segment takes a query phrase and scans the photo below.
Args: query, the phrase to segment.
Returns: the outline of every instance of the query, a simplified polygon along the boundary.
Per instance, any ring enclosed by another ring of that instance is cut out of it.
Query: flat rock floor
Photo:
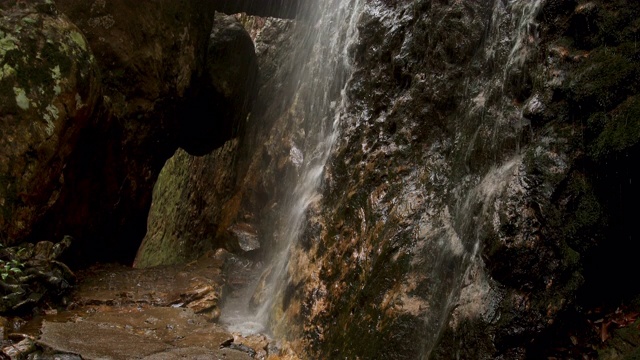
[[[224,280],[222,270],[228,254],[222,251],[205,255],[199,260],[189,264],[145,269],[133,269],[116,265],[97,266],[79,273],[77,288],[65,310],[45,310],[43,315],[24,322],[14,321],[14,328],[6,327],[4,332],[14,341],[9,345],[5,345],[2,352],[13,359],[222,359],[231,360],[296,358],[291,355],[281,356],[266,336],[257,334],[246,337],[237,334],[233,334],[217,323],[219,312],[218,301],[222,295]]]

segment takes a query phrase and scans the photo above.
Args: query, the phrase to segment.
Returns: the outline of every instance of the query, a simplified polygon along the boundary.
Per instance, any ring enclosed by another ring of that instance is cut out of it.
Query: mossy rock
[[[637,146],[640,141],[640,96],[636,95],[629,98],[617,108],[609,114],[605,115],[601,113],[596,114],[590,118],[590,123],[594,126],[602,127],[602,130],[591,147],[590,154],[597,159],[602,159],[608,156],[621,153],[628,150],[633,147]]]
[[[570,97],[580,110],[585,112],[609,110],[621,102],[631,93],[636,91],[640,74],[640,68],[637,63],[614,49],[600,48],[590,54],[588,60],[582,63],[575,71],[569,84]]]
[[[63,170],[82,130],[89,125],[99,91],[97,63],[77,27],[57,13],[51,1],[36,0],[27,2],[14,3],[3,7],[0,19],[0,127],[1,131],[0,144],[0,243],[9,244],[27,239],[34,225],[53,204],[59,196],[64,180]]]
[[[611,338],[605,342],[598,352],[600,359],[605,360],[613,359],[632,360],[640,360],[640,320],[635,320],[637,321],[625,327],[614,330],[611,334]]]

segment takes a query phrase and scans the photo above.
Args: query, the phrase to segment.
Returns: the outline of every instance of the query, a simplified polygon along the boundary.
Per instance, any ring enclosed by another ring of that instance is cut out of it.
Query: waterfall
[[[352,228],[354,242],[360,241],[361,249],[353,249],[349,239],[341,239],[336,254],[346,262],[344,254],[353,253],[354,261],[376,257],[390,262],[379,266],[393,265],[393,244],[387,255],[384,241],[398,241],[398,249],[403,238],[381,239],[391,234],[411,231],[412,243],[406,247],[411,258],[402,270],[407,281],[384,294],[386,299],[395,299],[404,307],[410,334],[417,339],[410,346],[417,358],[428,358],[462,297],[482,297],[490,288],[485,282],[480,255],[483,224],[491,224],[492,206],[519,173],[522,159],[514,145],[522,124],[522,105],[507,92],[514,78],[526,75],[525,69],[537,45],[536,17],[544,0],[498,0],[488,5],[482,21],[487,32],[469,65],[469,76],[461,81],[468,85],[465,96],[450,111],[460,116],[455,125],[455,143],[447,139],[429,144],[415,135],[412,140],[433,157],[425,161],[442,169],[442,180],[419,159],[414,163],[407,163],[406,175],[385,173],[393,171],[393,167],[379,169],[393,184],[395,194],[382,213],[394,221],[379,221],[388,233],[366,236],[368,220],[364,209],[369,203],[354,205],[363,224],[361,229]],[[349,60],[349,48],[357,36],[356,23],[363,11],[367,12],[369,25],[382,27],[386,33],[406,31],[403,41],[410,50],[412,38],[408,24],[431,20],[416,17],[425,1],[413,1],[414,11],[398,12],[386,2],[357,0],[329,0],[314,4],[298,17],[295,34],[298,45],[290,57],[297,64],[289,94],[293,100],[286,116],[292,117],[289,160],[296,168],[295,182],[284,185],[291,190],[285,198],[279,200],[281,213],[273,232],[275,252],[268,270],[263,274],[262,301],[257,312],[245,318],[266,328],[287,328],[282,303],[295,271],[303,273],[305,269],[295,269],[289,258],[306,226],[309,209],[322,199],[322,181],[327,160],[332,156],[332,148],[350,140],[349,134],[363,134],[367,126],[375,128],[377,124],[363,124],[376,116],[373,108],[359,107],[359,99],[350,99],[345,95],[358,86],[355,77],[351,83],[352,65]],[[375,320],[362,316],[356,321],[362,302],[350,301],[351,311],[346,313],[341,330],[335,331],[333,319],[341,309],[333,308],[316,320],[328,330],[317,337],[320,343],[331,331],[334,341],[353,348],[353,337],[343,342],[344,329],[350,326],[349,336],[361,336],[360,331],[376,332]],[[370,284],[381,279],[367,278],[375,269],[363,265],[353,268],[361,270],[356,279],[349,279],[342,294],[346,300],[353,300]],[[423,77],[419,74],[408,74],[409,81],[398,97],[397,109],[425,94],[412,93],[419,82],[437,81],[438,77]],[[472,169],[461,165],[454,178],[447,163],[453,160],[466,162],[472,152],[479,149],[488,160]],[[327,297],[332,293],[324,288],[341,285],[318,282],[317,292]],[[471,294],[465,284],[471,276],[480,284],[475,288],[479,294]],[[379,111],[380,123],[396,109],[390,107]],[[405,229],[386,229],[396,220],[404,222]],[[323,265],[333,265],[332,252],[327,252]],[[411,125],[414,121],[427,119],[398,119],[399,124]],[[389,136],[389,154],[398,149]],[[374,188],[376,180],[365,179],[367,189]],[[345,271],[349,268],[336,265],[330,270]],[[342,349],[345,353],[356,354],[358,350]],[[424,118],[433,116],[425,106]],[[366,241],[379,241],[377,249]],[[392,21],[399,19],[407,23],[400,26]],[[349,163],[346,171],[361,165]],[[376,302],[367,308],[378,311]],[[384,318],[385,314],[379,314],[378,325]],[[366,341],[377,338],[373,335],[367,335]],[[390,14],[378,24],[374,21]],[[429,190],[422,182],[434,185]],[[357,63],[364,68],[373,64]],[[428,38],[421,42],[427,48]],[[410,125],[401,130],[410,131]],[[327,303],[337,300],[326,298]],[[405,56],[413,57],[409,50]],[[435,193],[443,189],[448,193]]]
[[[299,139],[292,141],[289,154],[291,163],[297,168],[297,177],[294,183],[280,185],[292,189],[280,203],[284,204],[274,232],[274,248],[269,265],[263,276],[261,287],[262,302],[255,313],[246,315],[241,319],[225,319],[223,310],[223,322],[232,323],[231,330],[246,330],[246,325],[236,323],[245,321],[253,332],[264,331],[280,319],[273,318],[277,299],[281,298],[283,290],[288,282],[289,254],[305,227],[306,213],[309,206],[321,198],[320,191],[325,166],[332,147],[338,136],[338,130],[342,112],[347,103],[345,88],[351,73],[351,67],[348,55],[349,46],[357,35],[356,24],[363,0],[329,0],[306,4],[307,8],[299,9],[294,32],[296,46],[290,57],[291,63],[304,65],[295,67],[292,84],[287,93],[293,100],[289,115],[293,118],[289,121],[298,127],[290,131],[305,134]]]
[[[436,248],[428,247],[433,253],[433,262],[422,269],[436,280],[426,297],[430,309],[424,316],[427,336],[423,342],[420,358],[428,359],[448,321],[457,321],[452,314],[457,307],[460,312],[466,311],[461,304],[470,303],[481,303],[488,295],[490,289],[480,254],[482,234],[486,227],[499,225],[499,221],[495,219],[495,208],[499,206],[501,196],[507,193],[526,193],[518,179],[522,170],[519,137],[516,141],[516,148],[503,144],[504,139],[518,136],[527,120],[522,117],[522,105],[513,103],[514,94],[509,93],[509,82],[519,83],[526,72],[528,63],[537,51],[538,33],[536,18],[543,5],[543,0],[496,0],[494,4],[483,46],[479,54],[485,63],[496,62],[500,64],[496,71],[476,78],[468,79],[471,88],[476,89],[477,94],[471,94],[461,105],[461,117],[475,134],[465,146],[471,149],[480,146],[476,139],[480,126],[474,124],[486,123],[492,134],[489,146],[496,155],[492,166],[480,173],[465,175],[454,189],[457,200],[455,204],[445,205],[440,214],[428,221],[439,224],[433,238]],[[483,102],[478,106],[478,99],[492,96],[498,100],[488,108]]]
[[[257,317],[263,323],[268,322],[274,310],[275,301],[281,296],[288,279],[288,261],[292,247],[297,242],[305,225],[305,215],[309,206],[320,198],[320,189],[325,165],[329,157],[331,149],[337,138],[341,113],[347,103],[344,88],[350,75],[350,65],[348,57],[348,48],[356,34],[355,26],[361,0],[332,0],[313,5],[311,13],[304,17],[311,22],[300,21],[302,39],[294,60],[305,63],[298,75],[297,85],[293,91],[295,98],[294,103],[303,108],[305,140],[301,150],[294,145],[291,149],[291,155],[300,168],[297,183],[291,185],[293,189],[289,199],[285,199],[287,204],[281,228],[277,232],[279,236],[278,250],[273,258],[268,281],[266,287],[265,300],[258,310]]]

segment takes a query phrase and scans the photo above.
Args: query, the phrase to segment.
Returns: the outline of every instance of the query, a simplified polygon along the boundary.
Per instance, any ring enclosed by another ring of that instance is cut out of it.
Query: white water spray
[[[292,249],[304,230],[307,210],[310,205],[321,198],[320,191],[325,165],[338,135],[339,123],[348,100],[344,89],[351,74],[348,49],[357,35],[356,24],[364,0],[325,0],[312,5],[312,9],[304,9],[296,24],[297,47],[292,54],[292,61],[303,65],[298,72],[292,75],[296,80],[289,94],[294,99],[291,111],[298,118],[290,119],[295,123],[301,123],[303,128],[293,131],[303,131],[305,135],[302,144],[293,144],[290,150],[291,161],[299,170],[297,182],[284,185],[293,189],[287,198],[280,200],[284,204],[280,228],[274,229],[275,251],[262,290],[264,300],[255,314],[247,313],[230,318],[223,313],[222,321],[228,323],[231,331],[237,331],[246,334],[265,331],[272,318],[274,307],[288,281],[288,260]]]
[[[305,96],[297,99],[302,102],[307,110],[303,115],[305,119],[307,137],[305,141],[305,150],[299,178],[291,197],[288,201],[289,205],[283,223],[283,227],[278,233],[282,236],[281,249],[273,259],[270,279],[267,284],[266,299],[257,313],[258,319],[264,323],[268,322],[276,299],[280,297],[288,277],[288,261],[292,247],[298,240],[304,228],[306,219],[305,215],[308,208],[313,202],[320,199],[320,188],[325,166],[333,146],[338,136],[340,119],[347,100],[344,89],[350,72],[350,64],[348,58],[348,47],[356,36],[355,25],[362,0],[333,0],[317,5],[316,24],[306,29],[305,39],[302,48],[311,50],[306,54],[308,63],[303,67],[295,94]],[[331,90],[337,88],[342,90],[337,94]],[[301,87],[309,87],[310,91],[306,92]]]

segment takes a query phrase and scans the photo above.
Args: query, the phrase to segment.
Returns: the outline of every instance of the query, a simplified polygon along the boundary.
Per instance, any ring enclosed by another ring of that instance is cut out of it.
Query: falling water
[[[312,4],[308,4],[308,8],[299,10],[295,33],[297,47],[291,55],[291,61],[298,64],[303,64],[295,74],[291,74],[295,79],[294,84],[289,93],[293,100],[292,109],[288,112],[297,118],[291,122],[302,124],[302,129],[292,129],[297,132],[302,131],[305,135],[301,143],[292,145],[290,151],[290,160],[297,167],[298,175],[295,183],[284,186],[293,189],[287,198],[280,200],[285,204],[279,224],[280,228],[274,229],[275,249],[274,254],[265,276],[267,282],[262,285],[263,301],[255,314],[246,314],[231,321],[231,330],[250,332],[264,331],[273,319],[274,304],[281,295],[288,278],[288,260],[292,247],[297,241],[304,229],[307,207],[320,198],[320,188],[325,166],[332,147],[338,135],[338,127],[342,111],[347,103],[344,89],[351,73],[348,55],[348,49],[356,35],[356,23],[363,0],[326,0]]]
[[[325,165],[338,135],[339,122],[350,106],[345,91],[351,72],[348,54],[349,45],[354,41],[357,34],[355,25],[364,5],[365,0],[326,0],[315,4],[297,23],[297,49],[292,55],[293,61],[305,64],[295,73],[295,85],[289,90],[294,103],[289,113],[301,118],[302,130],[305,139],[291,145],[289,158],[298,168],[298,176],[289,196],[280,202],[285,203],[279,229],[274,229],[277,251],[272,261],[264,290],[264,300],[256,313],[234,320],[240,329],[242,321],[253,324],[260,324],[257,331],[267,324],[282,321],[273,315],[282,294],[289,281],[289,255],[305,227],[307,208],[322,197],[320,189]],[[454,206],[442,208],[439,214],[427,219],[438,223],[426,225],[437,235],[434,244],[440,249],[424,249],[435,259],[422,269],[437,281],[425,298],[429,311],[424,316],[426,338],[417,357],[428,358],[460,294],[465,279],[473,268],[478,268],[480,243],[479,222],[486,220],[491,204],[504,189],[517,171],[521,156],[515,153],[512,158],[502,159],[484,174],[471,175],[455,191],[460,193],[460,202]],[[478,79],[469,80],[479,92],[469,97],[469,117],[481,116],[483,122],[490,116],[472,114],[489,96],[491,92],[502,92],[509,73],[521,71],[537,45],[537,37],[535,20],[544,0],[496,0],[491,21],[484,44],[487,62],[499,60],[503,71]],[[513,131],[505,121],[510,115],[496,110],[494,119],[486,120],[496,122],[495,131]],[[503,102],[511,104],[511,100],[505,94]],[[471,140],[469,147],[475,146]]]
[[[347,100],[343,89],[349,76],[348,47],[355,35],[355,25],[361,0],[332,0],[316,4],[313,26],[306,25],[301,55],[309,62],[302,68],[296,91],[296,101],[304,104],[305,129],[306,137],[303,152],[294,147],[291,153],[301,160],[299,177],[290,199],[287,199],[289,205],[284,219],[282,228],[277,232],[282,236],[281,249],[274,257],[265,301],[260,308],[257,315],[262,322],[268,322],[275,301],[281,294],[283,286],[287,281],[288,261],[291,249],[298,239],[304,227],[306,211],[310,204],[318,200],[323,171],[333,145],[338,135],[338,126],[342,110]],[[335,89],[341,89],[338,94]]]
[[[495,222],[493,210],[500,196],[507,191],[517,191],[518,183],[514,181],[521,169],[522,157],[518,149],[507,149],[499,141],[522,130],[522,109],[514,109],[513,95],[505,91],[505,83],[512,77],[520,76],[526,72],[527,63],[535,53],[538,41],[538,32],[536,18],[543,4],[544,0],[496,0],[494,4],[488,31],[485,38],[483,53],[485,61],[500,61],[502,67],[494,74],[469,81],[479,92],[476,97],[470,96],[468,104],[463,104],[463,117],[470,119],[490,122],[494,133],[492,146],[502,155],[509,150],[514,152],[511,157],[498,158],[494,165],[483,174],[468,175],[454,191],[458,194],[458,203],[453,206],[444,208],[439,220],[442,225],[436,239],[439,249],[435,250],[435,260],[426,270],[437,280],[427,297],[430,308],[424,319],[428,336],[424,341],[420,358],[428,359],[455,306],[460,304],[461,296],[481,298],[489,291],[479,253],[484,224],[491,224]],[[478,115],[477,99],[492,95],[500,99],[494,108]],[[461,294],[463,286],[473,276],[478,283],[473,294]],[[472,140],[467,146],[471,148],[478,145]]]
[[[507,64],[505,67],[505,72],[515,66],[521,68],[530,56],[539,35],[538,28],[535,18],[538,14],[543,4],[543,0],[531,0],[529,1],[511,1],[511,12],[514,14],[515,24],[511,25],[515,28],[515,33],[513,46],[509,55]]]

